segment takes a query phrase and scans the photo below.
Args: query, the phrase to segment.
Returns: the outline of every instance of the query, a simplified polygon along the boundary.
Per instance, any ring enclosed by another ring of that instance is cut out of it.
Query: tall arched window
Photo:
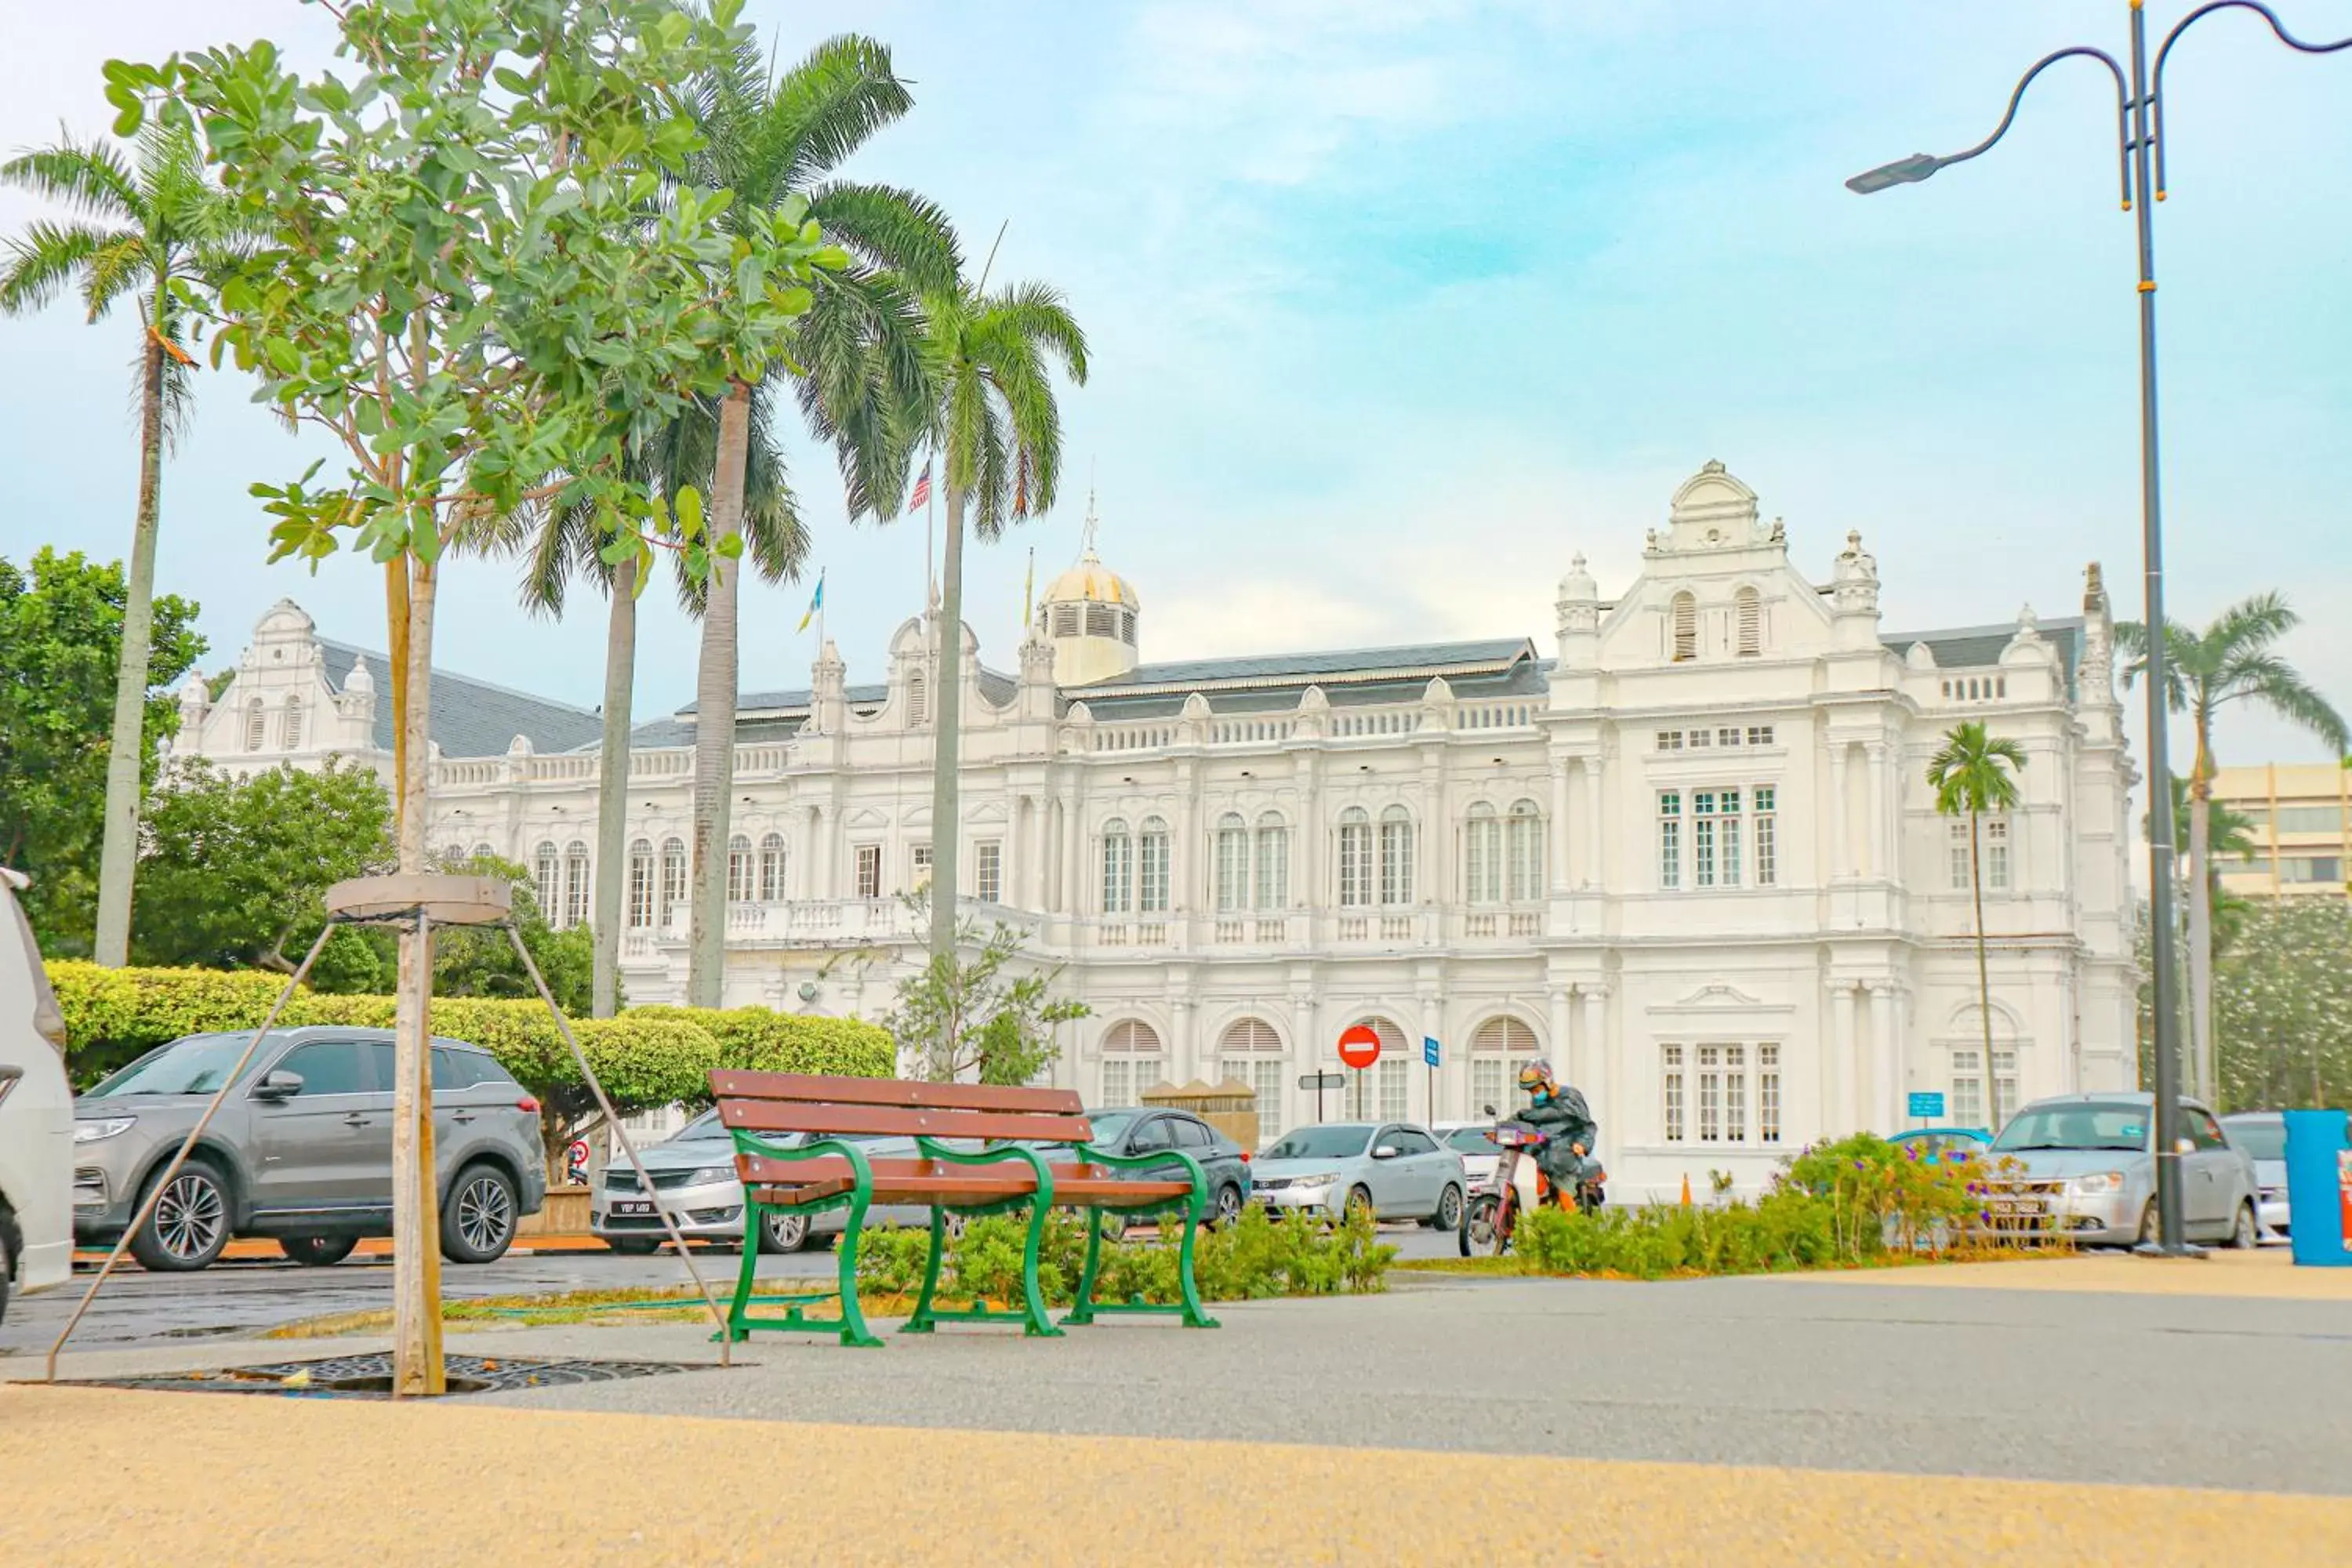
[[[281,721],[282,749],[289,752],[299,751],[303,742],[303,706],[299,695],[291,695],[287,700]]]
[[[1541,1053],[1538,1039],[1528,1025],[1515,1017],[1504,1016],[1487,1019],[1474,1031],[1471,1045],[1471,1083],[1473,1110],[1482,1113],[1490,1105],[1500,1114],[1510,1114],[1528,1103],[1526,1096],[1517,1091],[1517,1078],[1520,1066]]]
[[[1171,906],[1171,846],[1168,823],[1156,816],[1143,821],[1139,841],[1139,910],[1145,913],[1165,913]]]
[[[631,929],[649,929],[655,924],[655,864],[654,848],[651,840],[641,838],[630,844],[628,862],[628,898],[626,922]]]
[[[562,912],[558,849],[552,841],[542,841],[535,849],[533,861],[534,892],[541,917],[552,924],[560,923]]]
[[[1543,893],[1544,832],[1539,809],[1532,800],[1522,799],[1512,805],[1507,823],[1506,840],[1509,900],[1515,903],[1538,900]]]
[[[1255,905],[1261,911],[1276,911],[1287,907],[1288,830],[1279,812],[1268,811],[1260,815],[1255,827]]]
[[[1226,813],[1220,818],[1215,831],[1213,851],[1214,910],[1221,914],[1250,907],[1250,836],[1245,820],[1237,813]]]
[[[908,721],[910,727],[919,728],[927,724],[929,716],[928,684],[923,669],[918,668],[910,672],[908,681]]]
[[[761,840],[759,866],[759,898],[763,903],[782,902],[786,897],[786,844],[781,834],[770,832]]]
[[[1498,903],[1503,897],[1502,826],[1492,805],[1481,801],[1469,807],[1465,826],[1464,860],[1466,900],[1473,905]]]
[[[1364,907],[1373,902],[1373,883],[1372,826],[1368,814],[1361,807],[1349,807],[1339,816],[1338,868],[1339,906],[1349,908]]]
[[[1102,911],[1105,915],[1124,915],[1133,911],[1134,841],[1124,819],[1114,818],[1104,825],[1101,842]]]
[[[564,901],[562,924],[568,927],[586,924],[589,920],[592,897],[590,850],[585,841],[572,840],[565,848]]]
[[[1738,657],[1759,657],[1761,651],[1760,597],[1754,587],[1741,587],[1735,595],[1736,651]]]
[[[730,903],[751,902],[754,893],[756,864],[752,842],[747,836],[734,835],[730,839],[727,878],[727,899]]]
[[[684,902],[687,891],[688,858],[685,843],[679,837],[672,837],[664,841],[662,848],[656,924],[665,930],[672,926],[679,906]]]
[[[257,752],[262,750],[266,742],[267,716],[264,702],[257,696],[247,705],[246,750]]]
[[[1133,1018],[1116,1021],[1104,1035],[1102,1046],[1101,1103],[1106,1107],[1133,1105],[1141,1092],[1152,1087],[1162,1075],[1160,1040],[1150,1025]]]
[[[1400,804],[1383,810],[1380,826],[1380,903],[1391,906],[1405,905],[1413,902],[1414,825],[1409,810]]]
[[[495,849],[490,844],[485,842],[477,844],[470,852],[470,859],[477,864],[486,862],[495,858]]]
[[[1272,1134],[1282,1125],[1283,1092],[1287,1075],[1283,1043],[1277,1031],[1264,1019],[1252,1016],[1236,1020],[1222,1032],[1218,1043],[1220,1077],[1252,1088],[1261,1134]]]
[[[1675,662],[1690,661],[1696,658],[1697,644],[1696,598],[1687,591],[1675,595],[1671,602],[1672,644],[1671,658]]]

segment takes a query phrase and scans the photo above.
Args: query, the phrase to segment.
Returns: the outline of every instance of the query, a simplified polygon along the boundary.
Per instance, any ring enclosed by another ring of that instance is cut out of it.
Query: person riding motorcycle
[[[1518,1074],[1518,1088],[1530,1098],[1530,1104],[1510,1119],[1543,1131],[1549,1137],[1536,1161],[1549,1183],[1556,1201],[1563,1207],[1575,1207],[1579,1183],[1599,1173],[1599,1163],[1593,1154],[1599,1131],[1584,1098],[1576,1089],[1557,1083],[1547,1061],[1539,1058],[1527,1062]]]

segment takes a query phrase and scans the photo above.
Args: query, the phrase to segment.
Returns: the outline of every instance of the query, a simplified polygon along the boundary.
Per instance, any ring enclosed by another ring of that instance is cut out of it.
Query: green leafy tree
[[[0,181],[49,199],[76,216],[68,222],[37,221],[0,252],[0,313],[19,314],[40,308],[68,284],[75,286],[93,324],[127,299],[135,300],[142,329],[138,367],[141,468],[114,691],[103,809],[94,950],[98,963],[119,966],[127,961],[140,803],[146,784],[151,687],[173,678],[155,676],[154,583],[163,457],[184,428],[193,403],[192,361],[184,344],[211,282],[240,256],[252,237],[225,193],[207,177],[196,139],[185,127],[153,127],[139,139],[132,163],[109,143],[66,141],[0,162]]]
[[[947,521],[941,571],[941,604],[933,788],[933,885],[942,892],[930,907],[929,946],[935,960],[951,954],[959,934],[954,897],[959,887],[960,759],[962,552],[967,515],[977,536],[994,541],[1009,524],[1051,509],[1057,489],[1062,458],[1061,420],[1050,367],[1057,362],[1071,381],[1083,385],[1087,367],[1086,337],[1056,290],[1029,282],[986,293],[984,274],[980,284],[926,296],[933,393],[918,426],[919,443],[943,458]]]
[[[2321,1108],[2352,1104],[2352,905],[2336,896],[2255,900],[2244,911],[2237,937],[2218,957],[2215,973],[2216,1038],[2221,1104],[2231,1109]]]
[[[1085,1004],[1051,994],[1062,967],[1040,968],[1026,952],[1019,930],[998,922],[983,933],[976,921],[966,921],[954,949],[930,955],[923,968],[900,981],[894,1008],[883,1021],[898,1047],[931,1081],[969,1080],[1014,1086],[1032,1083],[1056,1058],[1053,1026],[1089,1015]],[[919,894],[908,901],[918,908],[926,900]],[[974,950],[969,961],[961,956],[963,948]]]
[[[778,367],[792,379],[811,430],[836,447],[852,516],[896,514],[904,433],[928,389],[917,289],[950,287],[960,266],[953,231],[937,207],[904,189],[832,178],[834,171],[913,103],[884,46],[869,38],[847,35],[828,40],[778,77],[749,39],[701,82],[695,112],[704,140],[693,167],[700,183],[736,194],[723,225],[800,222],[846,250],[846,264],[813,279],[813,306]],[[740,672],[739,584],[733,563],[721,559],[709,579],[698,669],[689,899],[688,1004],[711,1008],[720,1002],[735,710]],[[731,540],[749,521],[768,366],[745,363],[731,375],[719,400],[713,437],[712,524],[717,539]],[[778,485],[775,492],[789,516],[791,493]]]
[[[1992,1072],[1993,1043],[1980,859],[1980,818],[1986,813],[2010,810],[2021,798],[2015,774],[2026,765],[2025,754],[2014,740],[1990,736],[1983,722],[1970,721],[1955,725],[1929,763],[1927,778],[1936,794],[1938,813],[1950,816],[1967,816],[1969,828],[1969,863],[1986,1072]]]
[[[2241,700],[2263,709],[2314,735],[2340,755],[2352,748],[2352,733],[2333,707],[2274,648],[2300,622],[2282,595],[2265,592],[2229,606],[2200,633],[2180,623],[2168,623],[2164,633],[2166,701],[2170,710],[2190,717],[2196,750],[2189,780],[2189,834],[2188,970],[2195,1092],[2210,1098],[2216,1086],[2213,1047],[2213,878],[2209,849],[2211,784],[2216,770],[2212,739],[2213,724],[2223,709]],[[2117,647],[2130,658],[2124,671],[2126,687],[2147,672],[2148,629],[2138,622],[2117,626]]]
[[[45,952],[57,956],[89,955],[98,895],[113,707],[129,596],[122,568],[45,548],[24,569],[0,558],[0,861],[31,877],[26,910]],[[205,646],[194,629],[198,611],[193,603],[166,595],[151,602],[148,667],[158,686],[168,686],[191,668]],[[154,777],[159,742],[176,730],[177,711],[167,695],[146,700],[138,757],[142,779]]]

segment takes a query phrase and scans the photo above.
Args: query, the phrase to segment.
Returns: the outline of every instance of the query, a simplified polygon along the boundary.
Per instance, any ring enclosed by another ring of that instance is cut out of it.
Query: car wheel
[[[1359,1185],[1350,1189],[1346,1197],[1341,1213],[1341,1219],[1350,1219],[1360,1214],[1368,1223],[1377,1224],[1379,1217],[1370,1194],[1366,1187]]]
[[[2242,1205],[2237,1212],[2235,1222],[2226,1245],[2233,1250],[2253,1249],[2259,1243],[2259,1227],[2253,1205],[2250,1202]]]
[[[351,1255],[356,1246],[357,1237],[351,1236],[297,1236],[279,1238],[279,1247],[287,1258],[298,1264],[310,1267],[325,1267],[334,1265]]]
[[[1431,1223],[1433,1227],[1439,1230],[1455,1230],[1460,1226],[1464,1199],[1460,1186],[1449,1183],[1441,1194],[1438,1208]]]
[[[2153,1247],[2160,1240],[2160,1224],[2157,1202],[2152,1197],[2144,1206],[2138,1228],[2137,1244],[2142,1247]]]
[[[656,1238],[640,1237],[606,1237],[604,1240],[609,1249],[617,1254],[635,1257],[649,1256],[656,1250],[660,1244]]]
[[[808,1241],[809,1220],[806,1215],[769,1213],[762,1215],[759,1226],[757,1244],[759,1252],[770,1254],[788,1254],[800,1251]]]
[[[441,1238],[443,1255],[451,1262],[468,1265],[488,1264],[505,1255],[514,1237],[519,1207],[514,1184],[502,1171],[487,1164],[473,1164],[462,1170],[453,1186],[451,1203],[444,1219]]]
[[[1213,1212],[1209,1222],[1213,1228],[1223,1228],[1237,1222],[1244,1207],[1244,1201],[1241,1190],[1237,1185],[1228,1184],[1221,1187],[1215,1196]]]
[[[230,1237],[230,1205],[226,1184],[218,1171],[204,1160],[189,1159],[164,1186],[145,1226],[133,1235],[131,1250],[143,1268],[155,1272],[192,1271],[205,1268],[219,1257]]]

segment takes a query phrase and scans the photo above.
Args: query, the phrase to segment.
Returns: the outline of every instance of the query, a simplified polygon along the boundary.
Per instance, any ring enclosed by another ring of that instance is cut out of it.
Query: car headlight
[[[720,1183],[733,1183],[738,1175],[735,1168],[730,1164],[700,1168],[690,1173],[684,1185],[694,1186]]]
[[[2067,1191],[2072,1194],[2086,1196],[2107,1194],[2121,1191],[2126,1181],[2121,1172],[2107,1172],[2077,1176],[2069,1181]]]
[[[135,1124],[136,1118],[131,1116],[119,1116],[99,1119],[76,1121],[73,1140],[77,1145],[108,1139],[121,1134]]]

